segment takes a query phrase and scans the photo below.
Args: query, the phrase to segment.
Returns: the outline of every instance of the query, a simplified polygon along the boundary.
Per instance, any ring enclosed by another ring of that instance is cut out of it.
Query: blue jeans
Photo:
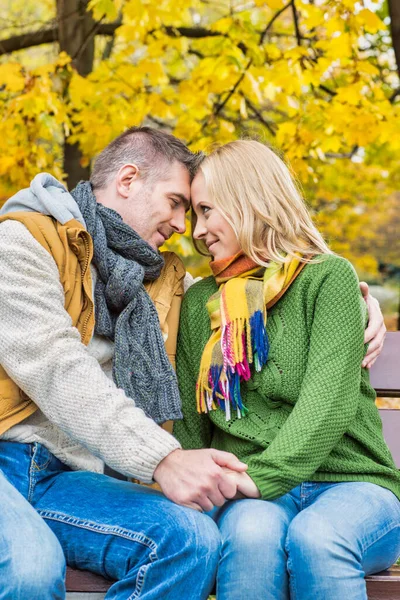
[[[28,500],[58,538],[69,566],[89,570],[116,581],[106,595],[106,599],[179,600],[202,600],[207,598],[214,583],[220,548],[220,537],[218,529],[211,518],[194,510],[176,505],[157,491],[102,475],[85,472],[72,471],[55,457],[41,444],[26,444],[0,441],[0,467],[20,493]]]
[[[55,536],[28,503],[0,472],[0,600],[57,600],[62,600],[65,596],[64,578],[65,574],[65,562],[62,550]]]
[[[387,568],[395,562],[400,553],[400,503],[393,493],[374,484],[345,482],[333,484],[304,483],[278,499],[271,501],[245,499],[228,502],[222,507],[211,512],[220,530],[223,544],[217,579],[217,600],[288,600],[336,600],[340,599],[367,600],[365,576]]]

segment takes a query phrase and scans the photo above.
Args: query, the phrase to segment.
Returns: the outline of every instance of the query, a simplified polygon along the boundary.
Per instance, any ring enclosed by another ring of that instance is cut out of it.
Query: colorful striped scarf
[[[212,334],[203,351],[196,389],[197,410],[201,413],[220,408],[225,411],[226,420],[230,420],[233,411],[239,419],[248,412],[242,401],[240,390],[240,381],[247,381],[251,375],[250,367],[253,363],[256,371],[260,371],[267,361],[269,346],[266,329],[267,309],[275,304],[298,275],[305,264],[300,261],[300,255],[285,263],[270,262],[267,268],[262,267],[241,253],[227,259],[211,262],[210,265],[219,286],[219,291],[212,295],[207,303],[207,308],[210,318]]]

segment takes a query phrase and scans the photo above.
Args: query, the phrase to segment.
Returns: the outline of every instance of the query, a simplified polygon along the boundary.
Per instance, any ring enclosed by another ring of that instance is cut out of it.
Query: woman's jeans
[[[218,600],[300,600],[367,600],[365,576],[387,568],[395,562],[400,553],[400,503],[393,493],[372,483],[347,483],[332,484],[304,483],[285,495],[273,501],[244,499],[229,502],[211,513],[220,530],[223,544],[217,579],[217,596]]]
[[[89,570],[116,581],[106,595],[106,599],[179,600],[205,600],[213,587],[220,548],[220,535],[212,519],[194,510],[176,505],[154,490],[98,474],[72,471],[57,459],[41,444],[26,444],[0,441],[0,468],[9,480],[37,511],[57,537],[69,565],[76,568]],[[6,525],[17,540],[25,536],[24,525],[17,516],[8,518],[14,521]],[[37,541],[40,545],[40,552],[33,549],[32,554],[37,567],[42,549],[42,542],[46,537],[38,528]],[[44,599],[52,597],[49,592],[37,596],[26,594],[20,600]],[[30,554],[16,547],[17,558],[20,562]],[[51,566],[52,558],[47,550],[44,560]],[[59,556],[56,542],[53,561],[57,563]],[[0,597],[16,600],[17,594]],[[0,589],[4,578],[2,570]],[[32,530],[33,538],[37,534]]]
[[[61,547],[55,536],[29,504],[0,472],[0,600],[62,600],[65,596],[64,578],[65,574],[65,561]]]

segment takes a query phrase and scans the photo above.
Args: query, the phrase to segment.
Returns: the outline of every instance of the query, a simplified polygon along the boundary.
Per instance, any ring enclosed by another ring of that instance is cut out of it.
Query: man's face
[[[189,171],[180,163],[176,162],[171,165],[164,178],[151,183],[141,179],[136,179],[130,184],[128,197],[125,202],[122,217],[124,221],[155,249],[159,248],[174,232],[184,233],[186,228],[185,223],[185,215],[190,205],[190,180]]]

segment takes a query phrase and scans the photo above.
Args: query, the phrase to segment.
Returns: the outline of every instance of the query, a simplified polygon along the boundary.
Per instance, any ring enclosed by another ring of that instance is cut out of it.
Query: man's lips
[[[172,233],[167,233],[157,230],[157,233],[164,238],[164,241],[166,241],[171,237]]]

